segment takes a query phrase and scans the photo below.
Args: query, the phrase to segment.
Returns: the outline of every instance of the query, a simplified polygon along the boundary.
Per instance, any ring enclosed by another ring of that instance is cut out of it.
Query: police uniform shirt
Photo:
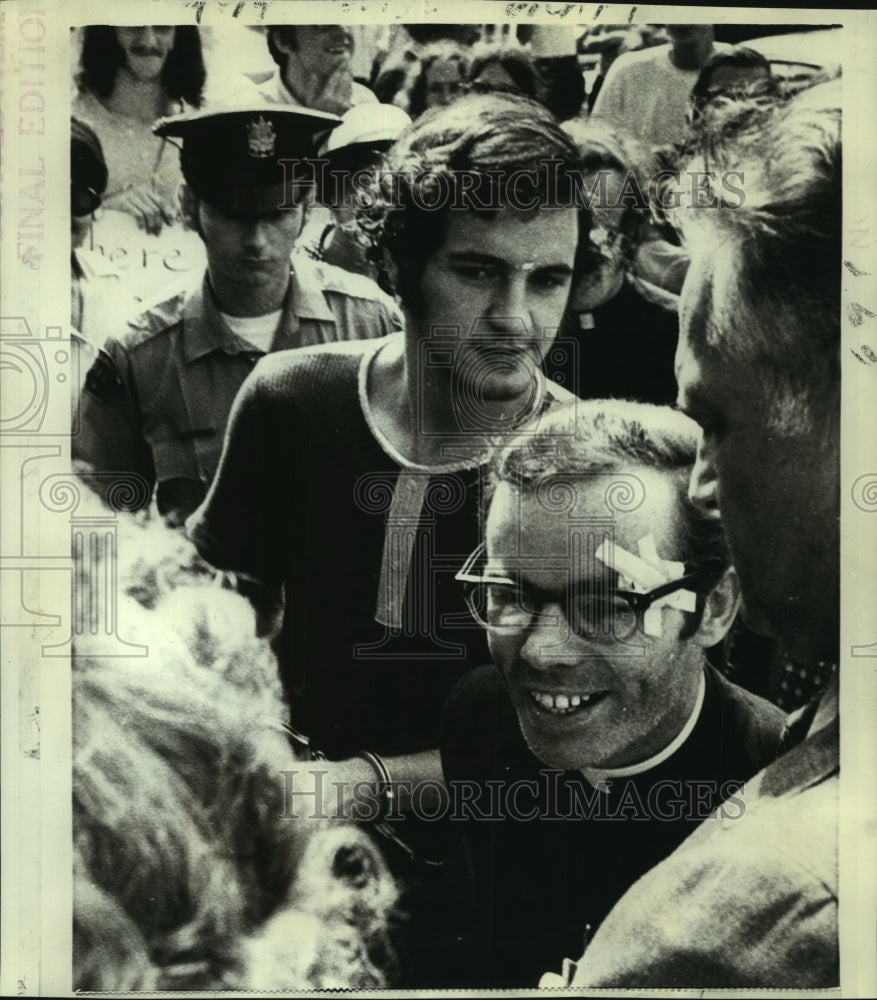
[[[133,506],[146,506],[156,485],[159,511],[177,524],[201,502],[219,461],[227,419],[238,390],[264,351],[232,332],[214,303],[206,274],[201,288],[187,299],[181,294],[132,320],[123,336],[108,339],[88,375],[81,402],[80,430],[73,440],[73,458],[87,462],[99,476],[91,484],[105,496],[113,481],[112,473],[134,473],[143,479]],[[379,338],[402,327],[398,312],[391,299],[366,278],[296,255],[289,291],[271,347],[272,351],[340,341]]]

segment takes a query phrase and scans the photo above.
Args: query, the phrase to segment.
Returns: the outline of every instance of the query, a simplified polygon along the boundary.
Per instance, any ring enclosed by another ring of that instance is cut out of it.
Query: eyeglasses
[[[101,196],[93,189],[78,185],[71,184],[71,215],[75,217],[83,217],[93,214],[101,204]]]
[[[475,568],[486,552],[483,542],[470,556],[455,578],[464,584],[464,598],[474,619],[485,628],[510,634],[519,633],[531,627],[536,621],[549,626],[558,625],[558,615],[543,613],[541,609],[550,604],[558,604],[563,610],[571,632],[580,637],[599,642],[609,643],[629,639],[642,624],[644,613],[658,600],[684,588],[702,594],[708,592],[726,568],[724,564],[710,563],[644,593],[605,586],[594,582],[575,581],[562,591],[552,591],[537,587],[512,577],[494,573],[476,573]]]

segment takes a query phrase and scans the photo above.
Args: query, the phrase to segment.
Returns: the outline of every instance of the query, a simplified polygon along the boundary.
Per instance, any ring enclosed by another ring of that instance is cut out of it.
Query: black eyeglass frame
[[[537,611],[530,612],[530,621],[525,625],[492,625],[485,621],[478,611],[474,596],[475,588],[482,585],[497,584],[524,589],[535,596],[546,595],[566,608],[570,607],[569,592],[581,587],[578,581],[565,588],[564,603],[559,602],[557,592],[529,585],[523,586],[521,581],[508,576],[475,574],[473,570],[478,561],[485,555],[486,545],[482,542],[469,556],[461,569],[455,576],[455,580],[464,584],[464,598],[470,613],[477,623],[488,630],[524,632],[532,626],[538,615]],[[644,613],[658,600],[681,589],[689,589],[699,596],[703,596],[707,591],[698,588],[711,579],[713,587],[729,564],[715,561],[696,568],[676,579],[667,582],[649,591],[643,592],[612,588],[605,588],[604,595],[607,601],[617,597],[625,601],[634,613],[637,625],[629,634],[642,625]],[[564,612],[572,629],[573,624]]]

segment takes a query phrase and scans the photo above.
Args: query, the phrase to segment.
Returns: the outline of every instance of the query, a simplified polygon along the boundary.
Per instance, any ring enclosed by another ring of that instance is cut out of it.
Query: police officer
[[[171,525],[179,525],[202,501],[218,464],[227,419],[237,391],[259,358],[271,351],[325,343],[384,336],[401,325],[395,305],[371,280],[291,252],[310,209],[313,187],[307,182],[315,135],[338,125],[338,117],[313,110],[256,104],[243,108],[200,111],[158,121],[156,134],[181,138],[181,164],[186,183],[180,194],[185,215],[204,241],[208,263],[202,284],[189,296],[180,293],[142,314],[107,340],[87,377],[81,400],[80,427],[73,439],[73,455],[85,477],[104,497],[134,473],[141,487],[128,506],[146,506],[155,492],[159,511]]]

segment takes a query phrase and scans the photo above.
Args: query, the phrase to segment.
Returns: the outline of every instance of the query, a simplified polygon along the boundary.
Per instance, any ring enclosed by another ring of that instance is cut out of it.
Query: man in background
[[[370,89],[353,79],[352,62],[354,47],[353,34],[343,25],[276,25],[267,27],[267,45],[277,68],[272,76],[259,87],[260,94],[268,101],[299,106],[342,115],[353,105],[378,101]]]
[[[714,41],[713,26],[704,24],[669,25],[670,44],[622,54],[611,64],[592,110],[594,115],[603,117],[624,133],[635,137],[648,147],[683,142],[688,134],[689,96],[701,69],[713,53],[728,47]]]

